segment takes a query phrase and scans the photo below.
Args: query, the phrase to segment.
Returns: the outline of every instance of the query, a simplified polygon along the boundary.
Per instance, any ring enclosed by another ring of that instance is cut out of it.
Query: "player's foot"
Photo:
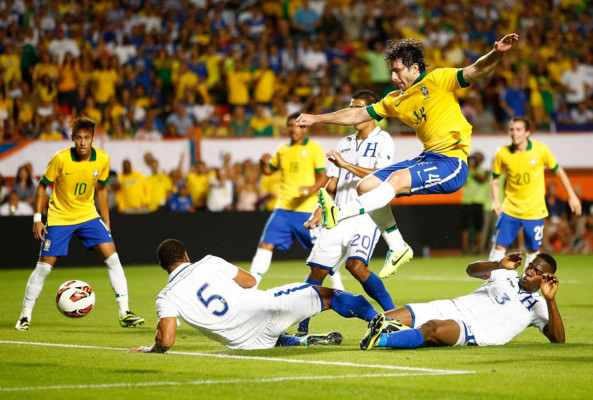
[[[23,317],[18,320],[15,326],[15,329],[23,331],[28,331],[29,329],[30,323],[28,318],[27,317]]]
[[[384,314],[378,314],[373,317],[373,319],[369,322],[367,331],[363,337],[360,342],[360,348],[363,350],[368,350],[372,349],[376,345],[380,338],[385,320]]]
[[[334,227],[337,223],[339,209],[325,188],[321,188],[318,193],[318,202],[322,211],[322,224],[325,228],[330,229]]]
[[[388,251],[385,263],[382,269],[379,274],[379,278],[384,279],[396,272],[401,265],[409,261],[413,258],[413,252],[410,246],[406,243],[404,249],[396,252],[391,250]]]
[[[338,345],[342,343],[343,337],[339,332],[333,332],[326,334],[311,334],[304,336],[301,342],[301,346],[319,346]]]
[[[398,321],[392,320],[385,320],[381,329],[381,334],[386,333],[391,333],[403,330],[410,329],[412,329],[408,326],[403,324]]]
[[[141,326],[144,322],[144,318],[136,316],[134,313],[128,310],[125,316],[121,317],[119,322],[122,327],[136,327]]]

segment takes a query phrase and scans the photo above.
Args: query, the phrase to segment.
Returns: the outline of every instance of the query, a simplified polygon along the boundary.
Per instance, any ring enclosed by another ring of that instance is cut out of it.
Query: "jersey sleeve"
[[[397,116],[395,112],[396,108],[393,104],[398,102],[397,98],[401,95],[401,91],[393,91],[386,96],[378,102],[368,106],[366,108],[367,111],[372,118],[379,121],[386,117],[392,117]]]
[[[455,91],[459,89],[469,87],[469,83],[466,82],[463,77],[463,69],[449,68],[437,68],[429,75],[433,80],[437,86],[444,90],[451,92]]]
[[[105,157],[105,161],[101,170],[98,177],[98,181],[103,185],[107,184],[108,179],[109,175],[110,163],[110,158],[108,154],[106,152]]]
[[[544,163],[548,169],[554,172],[558,169],[559,165],[556,159],[548,147],[549,146],[543,145],[543,149]]]
[[[395,149],[394,141],[388,133],[382,130],[382,140],[379,146],[379,153],[375,165],[375,169],[380,169],[393,164]]]
[[[280,158],[279,153],[280,153],[283,146],[280,146],[276,151],[269,163],[270,168],[271,168],[274,170],[278,170],[280,165]]]
[[[53,155],[48,164],[41,179],[44,184],[48,185],[55,181],[59,174],[62,169],[62,164],[63,166],[62,160],[58,152]]]
[[[221,258],[212,256],[209,267],[207,268],[211,268],[219,273],[224,276],[225,279],[232,280],[237,276],[239,268],[232,264]]]
[[[543,333],[544,328],[549,324],[547,304],[546,306],[545,300],[542,296],[532,309],[533,313],[533,317],[530,326],[536,327]]]
[[[165,295],[159,294],[156,301],[156,307],[157,315],[159,319],[169,317],[178,317],[179,315],[177,308],[173,302],[168,299]]]
[[[501,149],[499,149],[496,154],[494,159],[492,173],[495,178],[500,176],[504,171],[504,167],[502,157]]]

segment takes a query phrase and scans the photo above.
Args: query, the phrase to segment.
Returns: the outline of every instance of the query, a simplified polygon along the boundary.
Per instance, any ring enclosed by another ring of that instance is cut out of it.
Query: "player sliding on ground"
[[[556,262],[550,255],[543,253],[538,254],[519,277],[516,271],[523,259],[522,253],[510,253],[499,261],[477,261],[466,267],[469,276],[486,280],[484,284],[471,294],[450,300],[438,300],[427,303],[409,304],[384,314],[378,314],[369,324],[369,328],[359,345],[364,351],[376,347],[407,348],[416,348],[422,346],[462,346],[475,345],[482,346],[506,344],[529,326],[535,326],[553,343],[565,343],[565,333],[563,323],[555,301],[555,297],[559,281],[554,274],[556,270]],[[536,293],[541,289],[542,295]]]
[[[510,50],[519,37],[513,33],[494,43],[494,49],[471,65],[463,69],[439,68],[427,73],[428,64],[424,60],[422,43],[411,38],[389,43],[385,51],[385,58],[389,64],[393,80],[400,89],[392,92],[380,101],[365,108],[347,108],[333,113],[317,115],[301,114],[297,120],[297,125],[306,126],[321,123],[344,125],[356,125],[373,119],[380,120],[385,117],[396,117],[414,129],[417,136],[424,145],[424,151],[416,158],[391,165],[364,178],[357,187],[360,197],[338,208],[326,191],[321,190],[319,195],[323,213],[323,225],[330,229],[342,220],[367,212],[379,228],[390,249],[379,277],[385,278],[395,272],[399,266],[413,258],[412,249],[407,245],[398,229],[389,204],[394,197],[422,194],[447,194],[455,192],[463,186],[467,177],[468,169],[466,161],[471,149],[471,126],[461,112],[455,91],[464,88],[493,71],[505,52]]]
[[[159,320],[154,344],[129,350],[133,352],[152,352],[163,353],[174,345],[178,318],[183,319],[186,323],[229,348],[249,350],[273,348],[279,346],[333,345],[342,343],[342,335],[337,332],[321,335],[310,335],[299,337],[283,334],[291,325],[330,308],[343,317],[355,317],[369,321],[378,313],[363,296],[324,287],[314,286],[302,282],[290,284],[264,291],[255,289],[256,280],[252,275],[220,258],[208,255],[196,263],[191,263],[183,243],[174,239],[167,239],[159,245],[157,252],[160,265],[169,275],[169,283],[157,296],[156,307]]]

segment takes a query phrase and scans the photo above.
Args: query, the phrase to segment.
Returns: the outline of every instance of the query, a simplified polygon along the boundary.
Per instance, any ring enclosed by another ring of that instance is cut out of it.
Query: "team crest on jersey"
[[[47,239],[46,239],[43,244],[43,250],[45,251],[49,251],[51,244],[51,240]]]
[[[302,156],[305,157],[306,157],[307,153],[307,151],[305,150],[302,151]]]
[[[531,159],[530,162],[532,166],[535,166],[537,161],[535,159]]]
[[[96,177],[94,178],[98,177],[99,173],[99,172],[96,168],[93,172],[93,177]]]
[[[421,87],[420,85],[420,89],[423,95],[425,96],[424,99],[426,99],[430,98],[428,90],[426,86],[422,85]]]

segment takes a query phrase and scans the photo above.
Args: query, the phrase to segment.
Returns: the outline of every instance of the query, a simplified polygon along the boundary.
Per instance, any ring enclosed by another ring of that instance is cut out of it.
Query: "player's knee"
[[[423,333],[424,337],[424,343],[431,345],[441,345],[440,337],[439,333],[440,329],[439,325],[435,320],[430,320],[423,324],[419,329]]]

